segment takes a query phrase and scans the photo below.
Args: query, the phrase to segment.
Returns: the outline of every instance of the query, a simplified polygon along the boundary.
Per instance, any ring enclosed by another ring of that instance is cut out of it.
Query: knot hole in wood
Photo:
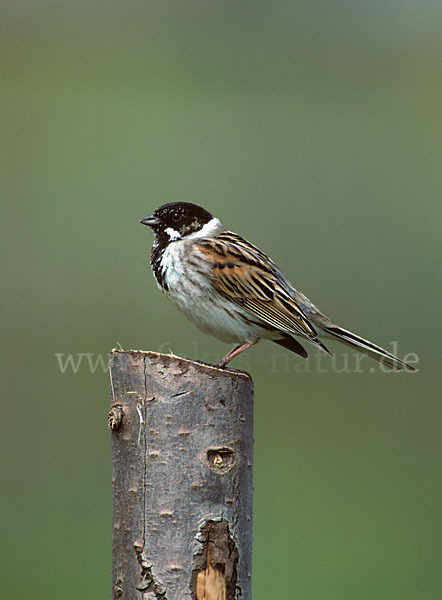
[[[212,448],[208,450],[206,454],[207,460],[208,465],[211,470],[220,474],[229,472],[236,464],[236,456],[235,452],[231,449],[226,447],[220,448]]]

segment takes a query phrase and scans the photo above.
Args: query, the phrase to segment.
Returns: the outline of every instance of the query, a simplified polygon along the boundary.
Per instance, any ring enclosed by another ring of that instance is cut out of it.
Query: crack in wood
[[[195,568],[192,573],[191,590],[193,600],[234,600],[241,595],[241,590],[237,584],[239,552],[229,529],[229,524],[224,520],[216,521],[210,520],[201,528],[197,538],[203,545],[201,551],[194,555]]]

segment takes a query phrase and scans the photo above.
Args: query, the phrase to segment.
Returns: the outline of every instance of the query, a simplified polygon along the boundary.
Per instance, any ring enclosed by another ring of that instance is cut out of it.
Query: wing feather
[[[213,279],[215,288],[227,299],[244,308],[253,315],[259,317],[267,324],[289,334],[296,334],[318,343],[316,332],[292,296],[287,288],[287,283],[283,278],[275,264],[260,250],[239,236],[231,232],[223,231],[214,238],[203,238],[195,242],[198,248],[213,263]]]

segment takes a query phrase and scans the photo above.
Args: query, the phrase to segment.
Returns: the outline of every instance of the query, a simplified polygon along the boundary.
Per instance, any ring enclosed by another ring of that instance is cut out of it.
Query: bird
[[[333,357],[322,338],[337,340],[381,362],[389,369],[415,371],[414,367],[377,345],[341,327],[320,311],[304,294],[297,290],[268,255],[239,235],[225,228],[221,221],[202,207],[188,202],[171,202],[161,206],[138,222],[153,229],[154,237],[150,260],[152,271],[159,289],[201,330],[224,342],[236,345],[215,366],[222,369],[235,357],[262,339],[268,339],[304,358],[309,355],[302,343],[307,342]]]

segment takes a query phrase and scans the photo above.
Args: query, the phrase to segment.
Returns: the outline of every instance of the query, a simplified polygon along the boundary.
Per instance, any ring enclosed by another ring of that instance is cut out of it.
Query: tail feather
[[[386,350],[361,337],[338,326],[333,324],[327,325],[324,324],[320,326],[324,331],[345,344],[369,356],[388,367],[394,370],[405,370],[416,371],[415,367],[398,358]]]

